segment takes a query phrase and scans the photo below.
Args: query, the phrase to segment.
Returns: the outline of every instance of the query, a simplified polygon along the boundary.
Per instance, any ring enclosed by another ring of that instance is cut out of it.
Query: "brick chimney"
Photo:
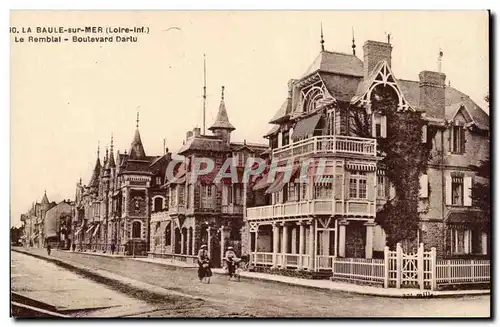
[[[190,139],[193,135],[193,131],[187,131],[186,136],[186,141]]]
[[[419,86],[420,90],[419,107],[426,112],[427,115],[438,118],[445,118],[445,84],[446,76],[444,73],[429,71],[422,71],[419,75]]]
[[[388,65],[391,66],[391,56],[392,48],[391,43],[369,40],[363,45],[364,59],[364,78],[366,79],[370,74],[378,63],[382,61],[387,61]]]
[[[201,129],[197,127],[196,127],[193,129],[194,137],[200,137],[201,131]]]

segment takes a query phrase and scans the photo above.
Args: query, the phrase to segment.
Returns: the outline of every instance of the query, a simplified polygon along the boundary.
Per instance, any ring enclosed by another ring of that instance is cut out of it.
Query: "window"
[[[381,134],[381,127],[380,122],[377,122],[375,126],[376,126],[376,137],[379,138],[380,138]]]
[[[213,208],[214,204],[213,203],[213,185],[205,185],[203,186],[202,187],[202,199],[201,203],[203,208]]]
[[[179,186],[178,193],[179,198],[178,200],[178,204],[182,206],[183,205],[185,204],[184,194],[185,192],[185,187],[183,186]]]
[[[385,186],[385,175],[381,174],[380,174],[378,175],[377,176],[377,197],[380,198],[384,198],[386,197]]]
[[[335,111],[330,109],[327,115],[327,134],[330,135],[334,135],[335,133]]]
[[[163,209],[163,199],[160,197],[158,197],[154,199],[154,210],[155,212],[160,211]]]
[[[174,206],[175,204],[176,198],[175,193],[176,195],[176,187],[174,184],[170,189],[170,202],[171,206]]]
[[[193,185],[189,184],[187,186],[187,192],[186,207],[188,208],[190,207],[191,199],[191,194],[192,186]]]
[[[294,202],[292,201],[297,201],[296,183],[289,183],[288,186],[288,201]]]
[[[140,238],[141,236],[141,222],[135,221],[132,225],[132,238]]]
[[[282,134],[282,146],[285,146],[289,144],[289,131],[284,131]]]
[[[314,198],[317,199],[329,199],[333,197],[333,176],[322,176],[321,178],[317,179],[316,180],[314,186]]]
[[[461,229],[450,229],[450,236],[451,254],[468,254],[472,253],[472,231],[468,229],[463,230]]]
[[[156,177],[156,183],[157,185],[161,185],[161,177]]]
[[[271,137],[270,138],[270,145],[271,149],[275,149],[278,148],[278,136],[276,135]]]
[[[364,172],[352,172],[349,181],[349,197],[352,198],[366,199],[367,198],[367,194],[366,173]]]
[[[463,177],[453,177],[452,180],[452,205],[462,206],[463,204]]]
[[[461,126],[453,126],[451,129],[451,152],[454,153],[461,154],[465,152],[465,129]]]

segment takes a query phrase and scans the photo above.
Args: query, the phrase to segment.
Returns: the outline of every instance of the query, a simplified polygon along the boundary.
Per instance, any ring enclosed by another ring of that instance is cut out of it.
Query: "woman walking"
[[[209,284],[212,273],[210,265],[210,260],[208,252],[208,249],[206,245],[202,245],[199,251],[198,256],[198,263],[199,267],[198,272],[198,276],[201,283],[204,279],[208,282],[206,283]]]

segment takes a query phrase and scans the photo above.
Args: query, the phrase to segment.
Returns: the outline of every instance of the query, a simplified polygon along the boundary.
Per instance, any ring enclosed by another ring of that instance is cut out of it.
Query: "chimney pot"
[[[190,139],[193,135],[193,132],[191,131],[187,131],[186,136],[186,141]]]
[[[193,129],[194,136],[196,137],[200,137],[201,131],[201,129],[197,127]]]

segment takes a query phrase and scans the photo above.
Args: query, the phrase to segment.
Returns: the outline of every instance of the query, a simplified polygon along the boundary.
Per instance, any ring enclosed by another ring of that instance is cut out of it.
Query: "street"
[[[307,288],[271,282],[248,279],[243,279],[239,282],[229,281],[226,276],[214,275],[211,284],[202,284],[197,280],[196,269],[167,266],[144,262],[128,258],[116,258],[58,251],[53,251],[51,257],[90,268],[102,270],[140,282],[151,284],[167,290],[203,298],[202,304],[199,300],[186,298],[172,306],[160,306],[161,300],[154,303],[143,296],[138,298],[135,293],[125,289],[118,289],[112,285],[102,285],[92,281],[92,288],[98,287],[109,292],[109,298],[116,302],[124,303],[135,308],[144,308],[127,314],[138,317],[155,316],[185,316],[189,317],[214,316],[287,317],[488,317],[490,313],[490,296],[472,296],[452,298],[409,299],[366,296],[348,293]],[[13,288],[21,289],[25,286],[29,286],[33,277],[41,273],[40,267],[49,265],[42,260],[23,254],[11,252],[13,261],[12,274]],[[54,267],[50,277],[55,281],[68,272],[54,264],[50,263]],[[46,283],[46,287],[53,287],[54,297],[61,291],[57,289],[58,283]],[[45,249],[29,249],[29,252],[46,256]],[[74,280],[66,278],[65,284],[76,284]],[[19,267],[23,267],[23,275],[18,275]],[[68,292],[67,299],[71,297]]]

